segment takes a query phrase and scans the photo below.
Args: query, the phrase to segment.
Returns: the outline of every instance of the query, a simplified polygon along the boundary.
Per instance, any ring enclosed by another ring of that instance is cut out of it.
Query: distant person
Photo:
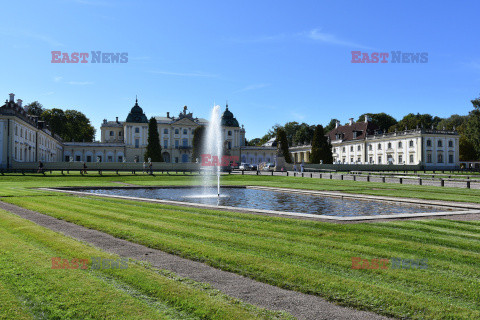
[[[301,167],[301,171],[303,174],[304,170],[304,165],[303,160],[300,167]]]
[[[87,174],[87,167],[86,162],[83,162],[83,168],[82,172],[85,174]]]
[[[43,164],[40,160],[39,163],[37,173],[43,173]]]
[[[153,175],[153,167],[152,162],[149,162],[149,169],[150,175]]]
[[[146,171],[146,163],[144,160],[143,165],[143,173],[147,172]]]
[[[295,163],[294,162],[293,171],[296,172],[297,170],[297,168]]]

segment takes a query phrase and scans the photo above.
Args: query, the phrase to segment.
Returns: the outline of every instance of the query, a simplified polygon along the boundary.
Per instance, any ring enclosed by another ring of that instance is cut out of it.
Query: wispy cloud
[[[264,88],[270,86],[270,84],[254,84],[247,86],[241,89],[235,91],[232,93],[239,93],[254,90]]]
[[[50,91],[48,92],[46,92],[41,95],[45,96],[49,96],[54,94],[56,92]]]
[[[273,42],[290,41],[302,39],[306,39],[327,44],[341,46],[345,46],[366,49],[374,49],[370,47],[350,40],[343,39],[335,35],[330,33],[323,32],[318,28],[316,28],[311,30],[297,33],[282,33],[275,35],[263,35],[246,38],[235,38],[229,39],[234,42],[245,43],[264,43]]]
[[[61,76],[56,76],[53,78],[54,82],[62,82],[60,81],[64,78]]]
[[[84,82],[78,81],[70,81],[68,82],[67,83],[67,84],[72,85],[81,85],[79,86],[87,85],[91,85],[95,83],[88,81],[82,81]]]
[[[291,114],[295,119],[299,120],[303,120],[307,117],[305,115],[295,112],[291,112]]]
[[[43,34],[24,30],[0,30],[0,34],[17,38],[18,37],[24,37],[40,41],[48,44],[53,47],[60,47],[65,45],[59,41],[55,39],[51,36],[47,34]]]
[[[368,49],[372,49],[372,48],[364,45],[347,40],[341,39],[334,35],[329,33],[322,32],[318,29],[313,29],[306,33],[305,32],[305,36],[310,39],[321,42],[329,44],[344,46],[359,48]]]
[[[155,74],[168,75],[174,76],[189,77],[218,77],[218,75],[205,73],[201,72],[189,72],[185,73],[179,72],[159,71],[156,71],[152,70],[148,72]]]

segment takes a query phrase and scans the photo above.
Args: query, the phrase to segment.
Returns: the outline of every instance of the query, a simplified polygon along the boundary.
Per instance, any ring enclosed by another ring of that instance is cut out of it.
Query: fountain
[[[211,177],[216,175],[217,189],[217,197],[220,197],[220,179],[221,163],[223,148],[223,140],[221,124],[220,105],[215,105],[212,110],[210,116],[209,123],[206,129],[206,134],[204,138],[205,140],[203,144],[204,146],[202,154],[209,155],[213,158],[218,160],[217,162],[213,161],[213,166],[204,166],[203,182],[204,196],[210,196],[208,190],[211,185]]]

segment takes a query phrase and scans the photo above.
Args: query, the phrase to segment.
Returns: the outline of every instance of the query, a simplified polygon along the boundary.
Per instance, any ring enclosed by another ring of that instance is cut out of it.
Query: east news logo
[[[371,53],[358,51],[351,51],[352,58],[351,63],[415,63],[428,63],[428,52],[417,52],[417,53],[397,51],[385,52],[375,52]]]
[[[51,51],[52,58],[51,63],[108,63],[128,63],[128,52],[119,53],[103,52],[99,51],[83,52],[74,52],[70,54],[67,52],[55,51]],[[91,58],[90,61],[87,59]]]

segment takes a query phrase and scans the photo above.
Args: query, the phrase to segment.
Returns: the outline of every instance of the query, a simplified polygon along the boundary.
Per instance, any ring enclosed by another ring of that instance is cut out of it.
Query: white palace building
[[[354,123],[352,117],[347,125],[341,127],[337,121],[336,128],[328,133],[328,137],[332,145],[334,163],[349,164],[384,164],[407,165],[423,165],[427,168],[453,168],[459,166],[459,134],[455,131],[439,130],[420,128],[389,133],[379,133],[366,116],[365,121]]]

